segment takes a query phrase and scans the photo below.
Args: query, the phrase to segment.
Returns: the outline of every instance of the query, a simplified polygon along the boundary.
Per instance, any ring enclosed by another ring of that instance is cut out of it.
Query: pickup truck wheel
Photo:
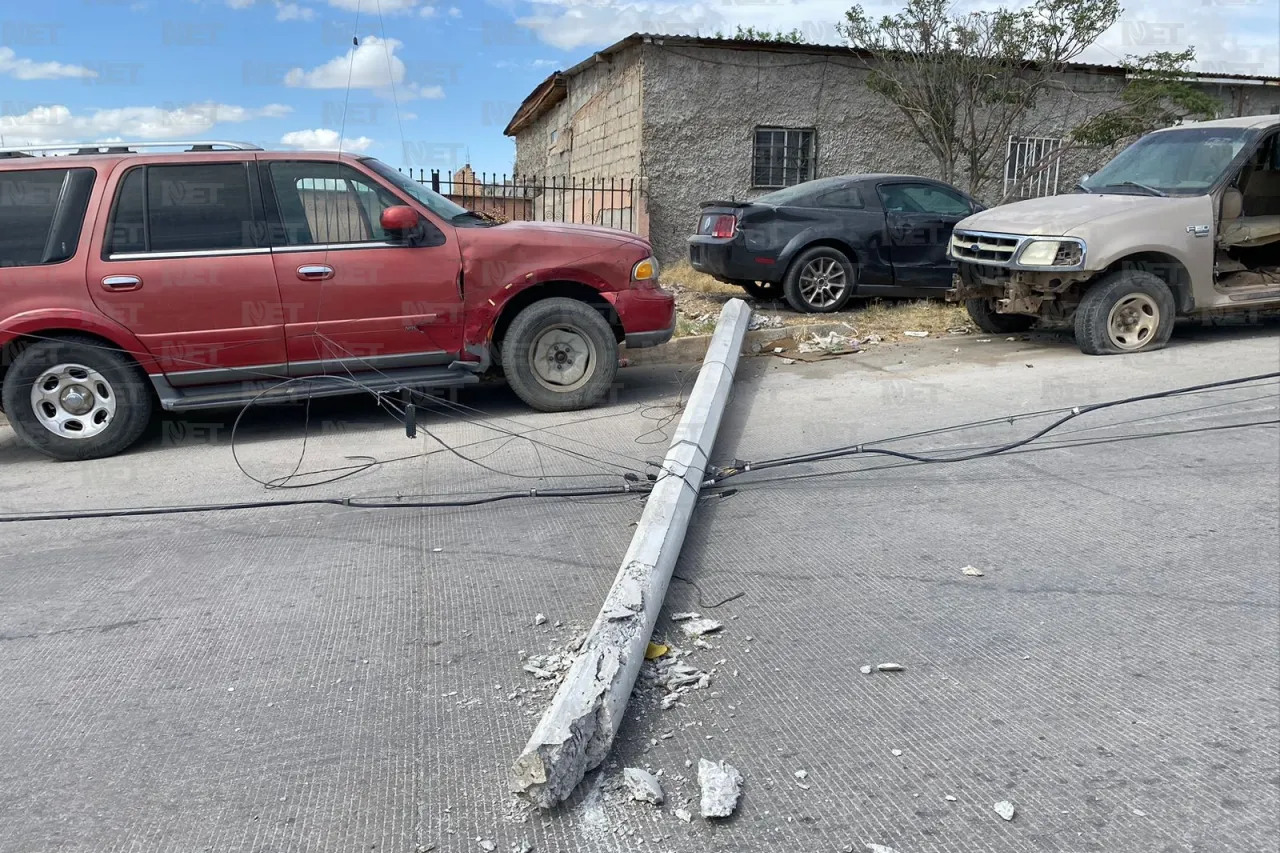
[[[129,358],[92,339],[72,337],[34,342],[17,356],[5,377],[3,393],[5,411],[16,433],[27,445],[52,458],[68,461],[107,457],[122,452],[137,441],[150,421],[152,406],[151,390],[145,376]]]
[[[740,287],[750,296],[755,299],[764,301],[777,300],[783,298],[783,289],[781,284],[772,282],[762,282],[736,281],[735,284]]]
[[[841,310],[852,296],[856,287],[856,273],[853,265],[843,253],[835,249],[820,246],[802,252],[790,266],[784,280],[783,287],[786,299],[794,310],[804,313],[828,313]]]
[[[996,312],[995,300],[977,298],[965,300],[965,306],[968,314],[975,324],[981,331],[992,334],[1011,334],[1025,332],[1035,324],[1037,318],[1029,315],[1015,314],[1005,314]]]
[[[1175,318],[1176,308],[1174,296],[1165,282],[1153,274],[1139,270],[1123,270],[1104,277],[1086,292],[1075,314],[1075,336],[1079,348],[1087,354],[1102,355],[1154,350],[1165,346],[1171,335]]]
[[[522,310],[508,328],[501,349],[503,371],[510,386],[521,399],[535,409],[548,412],[567,411],[590,407],[601,400],[612,386],[618,367],[617,342],[609,324],[596,308],[575,299],[557,297],[538,301]]]

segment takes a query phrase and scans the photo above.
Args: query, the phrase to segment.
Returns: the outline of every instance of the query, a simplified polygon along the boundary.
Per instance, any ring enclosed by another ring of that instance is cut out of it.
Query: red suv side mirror
[[[380,216],[380,225],[385,231],[402,236],[406,235],[417,227],[420,219],[419,214],[409,206],[403,205],[389,207],[383,210]]]

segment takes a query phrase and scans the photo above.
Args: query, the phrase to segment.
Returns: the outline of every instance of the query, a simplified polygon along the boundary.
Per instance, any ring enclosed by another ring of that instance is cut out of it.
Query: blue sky
[[[398,167],[454,169],[469,161],[477,171],[510,171],[515,145],[500,132],[522,99],[553,70],[571,66],[595,50],[633,31],[676,33],[731,31],[736,24],[800,29],[810,41],[835,41],[834,26],[851,0],[179,0],[7,0],[0,24],[0,132],[8,145],[53,141],[214,138],[246,140],[268,147],[337,147],[366,151]],[[1128,53],[1196,45],[1202,71],[1280,75],[1280,4],[1273,0],[1142,0],[1127,3],[1123,19],[1082,59],[1112,64]],[[890,11],[899,4],[874,0],[865,4],[875,13]],[[959,8],[982,6],[972,0],[957,0]]]

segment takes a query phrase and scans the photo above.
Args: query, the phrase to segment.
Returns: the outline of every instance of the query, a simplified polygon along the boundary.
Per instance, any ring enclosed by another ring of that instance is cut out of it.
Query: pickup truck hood
[[[970,216],[959,223],[956,229],[1025,235],[1080,236],[1072,233],[1074,228],[1108,218],[1126,219],[1143,217],[1149,212],[1161,209],[1174,199],[1133,194],[1072,193],[1017,202],[992,208]]]

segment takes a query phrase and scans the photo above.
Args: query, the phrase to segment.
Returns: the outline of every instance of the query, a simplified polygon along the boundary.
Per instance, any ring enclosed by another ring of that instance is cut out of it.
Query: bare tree
[[[953,14],[948,0],[909,0],[901,12],[873,20],[859,4],[850,9],[838,29],[868,70],[868,86],[884,98],[906,122],[912,136],[924,144],[938,164],[940,178],[957,184],[962,176],[971,194],[980,195],[1003,175],[1009,138],[1028,123],[1043,98],[1052,91],[1068,95],[1060,72],[1120,17],[1119,0],[1039,0],[1024,8]],[[1051,159],[1083,146],[1113,144],[1117,139],[1170,123],[1178,116],[1201,114],[1208,98],[1185,81],[1185,68],[1195,54],[1189,52],[1130,58],[1137,72],[1122,90],[1116,106],[1078,116],[1079,136],[1073,135],[1068,148],[1051,153]]]

